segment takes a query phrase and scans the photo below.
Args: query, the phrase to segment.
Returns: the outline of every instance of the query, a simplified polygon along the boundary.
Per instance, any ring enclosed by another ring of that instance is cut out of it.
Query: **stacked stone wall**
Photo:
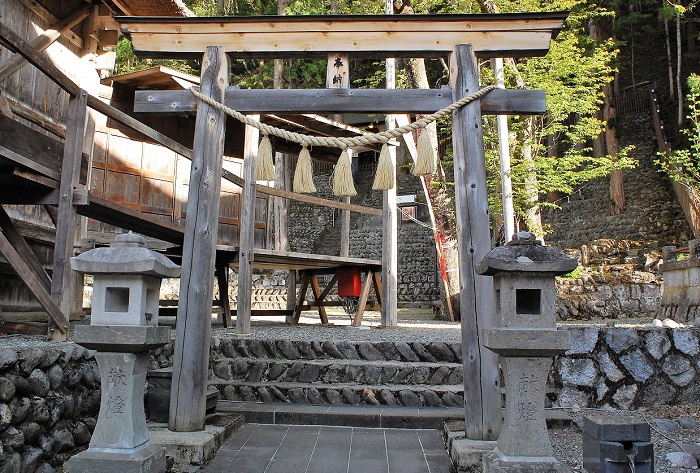
[[[209,383],[220,387],[222,399],[273,402],[314,402],[356,404],[454,406],[463,404],[461,344],[434,342],[387,342],[260,340],[233,338],[216,335],[211,340]],[[95,426],[100,402],[100,380],[99,371],[92,352],[72,343],[53,346],[0,349],[0,473],[25,471],[52,472],[72,455],[86,448]],[[695,403],[700,397],[700,329],[579,327],[559,328],[572,334],[572,348],[564,354],[555,358],[549,377],[549,391],[553,401],[562,406],[634,408],[659,404]],[[151,369],[172,367],[173,342],[152,352]]]
[[[656,248],[683,243],[692,237],[692,231],[676,198],[670,182],[663,174],[659,173],[653,162],[656,158],[657,147],[653,124],[648,113],[626,116],[616,126],[621,147],[633,144],[635,148],[631,155],[640,162],[637,168],[624,171],[625,209],[620,215],[611,215],[609,178],[601,178],[582,185],[579,190],[557,202],[561,209],[542,208],[542,221],[552,231],[547,237],[547,243],[564,248],[578,248],[600,238],[635,240]]]
[[[572,336],[572,348],[556,359],[550,377],[550,384],[556,389],[559,404],[563,406],[598,407],[608,406],[626,409],[662,404],[696,403],[700,396],[700,349],[699,344],[700,328],[623,328],[567,327]]]
[[[652,316],[657,312],[661,298],[661,286],[657,281],[645,283],[644,282],[630,283],[620,282],[616,284],[606,283],[596,283],[586,279],[577,278],[557,280],[557,320],[625,319]]]
[[[0,473],[32,472],[51,473],[73,454],[87,447],[96,424],[100,401],[100,376],[93,353],[77,345],[71,343],[53,347],[38,347],[9,349],[0,349]]]

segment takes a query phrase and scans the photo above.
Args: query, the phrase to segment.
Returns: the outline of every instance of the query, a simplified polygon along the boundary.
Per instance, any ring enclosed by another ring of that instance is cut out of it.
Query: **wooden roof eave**
[[[475,15],[375,15],[219,17],[186,18],[178,17],[115,17],[125,35],[130,36],[136,55],[146,58],[175,58],[200,57],[208,45],[222,46],[230,56],[263,58],[324,57],[330,52],[345,51],[356,57],[433,57],[450,53],[456,44],[471,44],[478,55],[490,57],[497,56],[517,57],[543,55],[548,51],[550,42],[563,27],[568,12],[547,12],[541,13],[481,14]]]

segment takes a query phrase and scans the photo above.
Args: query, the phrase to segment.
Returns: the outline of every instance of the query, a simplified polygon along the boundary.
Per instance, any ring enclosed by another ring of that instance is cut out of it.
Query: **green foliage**
[[[603,132],[605,123],[596,116],[603,103],[605,85],[612,80],[617,52],[615,41],[596,42],[588,34],[587,24],[591,19],[609,16],[610,12],[582,1],[551,2],[545,9],[571,8],[572,12],[565,28],[552,43],[549,53],[543,57],[523,59],[517,62],[517,71],[506,65],[505,74],[507,87],[516,87],[517,74],[529,89],[545,90],[547,103],[547,116],[531,117],[509,117],[511,160],[511,177],[513,181],[515,211],[523,217],[535,197],[524,183],[533,175],[537,178],[537,195],[553,192],[571,194],[578,185],[595,178],[604,176],[615,170],[635,167],[636,161],[629,156],[633,148],[627,146],[615,156],[594,157],[589,143]],[[499,152],[495,118],[484,122],[484,130],[491,211],[495,216],[501,212]],[[493,82],[493,75],[487,70],[482,76],[482,83]],[[528,4],[530,10],[543,9],[533,1]],[[532,154],[531,162],[524,159],[525,150]],[[537,202],[536,205],[552,205],[545,202]]]
[[[688,78],[689,93],[686,97],[688,109],[688,117],[687,127],[681,131],[688,140],[688,148],[675,150],[667,156],[659,153],[660,158],[655,161],[662,171],[668,174],[671,179],[691,189],[700,190],[700,76],[692,73]]]
[[[198,71],[193,64],[180,60],[164,60],[140,59],[134,54],[131,43],[126,37],[121,36],[118,41],[116,49],[116,64],[115,75],[124,74],[157,66],[165,66],[188,74],[199,75]]]
[[[575,269],[568,273],[561,276],[561,278],[571,280],[573,280],[581,278],[582,274],[583,274],[581,266],[577,266]]]

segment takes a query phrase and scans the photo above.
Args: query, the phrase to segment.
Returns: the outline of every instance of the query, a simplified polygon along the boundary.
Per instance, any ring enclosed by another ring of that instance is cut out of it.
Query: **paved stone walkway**
[[[207,473],[237,472],[236,473],[436,473],[450,473],[451,463],[437,430],[382,429],[328,426],[247,424],[235,434],[200,472]]]

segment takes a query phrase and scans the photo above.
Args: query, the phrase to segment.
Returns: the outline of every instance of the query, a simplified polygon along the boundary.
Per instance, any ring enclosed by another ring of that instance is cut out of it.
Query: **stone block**
[[[473,468],[481,466],[483,456],[492,452],[496,446],[496,441],[473,440],[465,438],[452,438],[449,444],[449,453],[453,463],[459,472],[464,472],[469,471]]]
[[[88,325],[77,325],[75,328],[74,341],[87,348],[107,352],[139,352],[148,351],[159,347],[169,342],[171,329],[167,327],[157,326],[110,326]]]
[[[571,334],[571,348],[565,353],[566,355],[579,354],[587,354],[593,352],[598,341],[599,335],[599,329],[595,327],[573,327],[565,329]]]
[[[572,471],[567,465],[563,464],[552,457],[550,461],[543,460],[539,461],[522,461],[508,458],[500,455],[496,452],[492,452],[484,455],[482,465],[482,473],[569,473]]]
[[[685,328],[686,329],[677,329],[673,331],[673,338],[674,344],[678,350],[687,355],[694,356],[700,352],[700,347],[698,337],[693,332],[693,330]]]
[[[560,358],[559,363],[559,369],[563,384],[582,386],[592,386],[597,376],[597,371],[592,359],[582,359]]]
[[[637,383],[646,381],[655,374],[655,369],[653,364],[648,359],[640,349],[636,349],[620,357],[620,361]]]
[[[647,423],[630,416],[598,415],[584,416],[583,430],[584,434],[599,441],[624,442],[646,442],[650,441],[650,428]]]
[[[568,331],[560,330],[500,328],[482,330],[483,345],[502,356],[545,357],[553,356],[564,352],[571,347],[571,335]]]
[[[621,353],[638,344],[639,337],[635,329],[630,328],[628,329],[609,329],[606,334],[606,344],[616,353]]]
[[[624,444],[619,442],[599,441],[584,433],[583,448],[583,462],[584,470],[589,473],[627,473],[631,471],[638,473],[654,473],[653,443],[649,442],[631,442],[631,444]],[[635,468],[629,468],[632,461]]]
[[[64,471],[68,473],[164,473],[166,470],[165,449],[156,445],[149,444],[145,447],[123,452],[86,450],[73,456],[65,465]]]

